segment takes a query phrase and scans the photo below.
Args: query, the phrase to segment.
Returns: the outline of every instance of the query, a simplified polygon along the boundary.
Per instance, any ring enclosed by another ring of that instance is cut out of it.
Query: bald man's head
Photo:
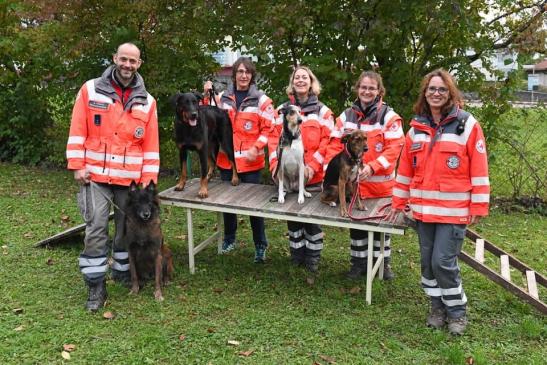
[[[129,85],[133,78],[135,74],[143,62],[140,58],[140,51],[138,47],[132,43],[124,43],[119,46],[116,53],[113,57],[113,60],[116,66],[116,74],[118,81],[122,83],[125,86]]]

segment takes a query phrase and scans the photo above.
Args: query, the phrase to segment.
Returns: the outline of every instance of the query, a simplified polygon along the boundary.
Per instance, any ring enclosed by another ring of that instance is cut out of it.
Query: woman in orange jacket
[[[272,100],[256,87],[256,69],[249,57],[239,57],[232,67],[232,77],[233,83],[221,96],[219,106],[228,112],[232,125],[235,160],[237,172],[241,182],[259,184],[261,177],[261,171],[265,166],[264,148],[267,144],[274,112]],[[264,218],[251,216],[250,219],[255,247],[255,263],[264,263],[265,255],[268,244],[265,234]],[[224,239],[221,252],[226,253],[234,249],[237,229],[237,218],[235,214],[224,213]],[[217,158],[217,164],[220,169],[220,173],[222,181],[230,181],[232,177],[232,170],[226,155],[221,150]],[[206,96],[212,87],[212,82],[207,82],[204,87]]]
[[[342,135],[357,129],[367,132],[367,144],[368,150],[364,153],[362,161],[364,166],[359,176],[359,193],[362,199],[387,197],[391,196],[394,183],[396,163],[404,142],[404,136],[401,117],[382,100],[386,93],[381,75],[372,71],[365,71],[360,76],[355,85],[355,91],[358,98],[351,107],[347,109],[337,118],[336,125],[328,151],[327,156],[327,162],[344,148],[340,141]],[[351,268],[346,277],[352,279],[358,279],[366,273],[368,246],[368,231],[354,229],[350,229],[350,254]],[[391,245],[390,234],[385,235],[384,267],[383,280],[391,280],[394,276],[391,267]],[[374,233],[374,256],[379,255],[381,239],[380,233]]]
[[[278,111],[289,105],[297,105],[300,109],[302,121],[300,126],[302,142],[304,147],[305,180],[307,186],[322,184],[324,173],[323,165],[328,143],[334,124],[332,111],[318,99],[321,89],[320,84],[313,72],[306,66],[298,66],[292,73],[286,90],[289,100],[279,107]],[[288,221],[289,241],[292,262],[296,265],[304,265],[310,272],[317,273],[323,242],[323,233],[320,226],[316,224]],[[270,170],[275,171],[278,161],[276,151],[282,131],[283,115],[277,115],[272,130],[268,143]]]
[[[453,334],[463,334],[467,325],[466,310],[467,299],[463,289],[457,257],[461,251],[467,224],[477,223],[479,217],[488,215],[489,195],[490,189],[485,141],[481,127],[473,116],[462,109],[463,101],[451,75],[444,70],[438,69],[426,75],[422,82],[418,100],[414,106],[415,116],[411,122],[411,127],[406,137],[406,145],[401,156],[393,194],[392,210],[386,219],[392,221],[399,215],[408,204],[416,222],[420,245],[421,261],[422,287],[431,300],[431,309],[426,320],[428,327],[441,328],[448,324],[448,331]]]

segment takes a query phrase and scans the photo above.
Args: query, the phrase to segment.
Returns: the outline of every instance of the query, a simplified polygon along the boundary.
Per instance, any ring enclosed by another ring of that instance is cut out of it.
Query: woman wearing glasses
[[[370,198],[391,197],[394,183],[396,163],[404,142],[404,136],[401,117],[390,108],[383,100],[386,93],[381,76],[377,73],[372,71],[366,71],[361,74],[354,87],[358,98],[351,107],[347,109],[337,118],[335,129],[332,133],[326,160],[328,161],[344,148],[340,140],[343,135],[358,129],[366,132],[368,149],[364,154],[362,159],[364,167],[359,173],[359,193],[362,198]],[[350,254],[351,268],[346,277],[356,280],[366,274],[368,250],[368,231],[350,229]],[[392,280],[394,275],[391,269],[391,252],[390,237],[387,233],[385,237],[384,266],[383,276],[385,280]],[[374,233],[374,256],[378,257],[380,250],[380,233]]]
[[[426,75],[422,82],[419,96],[414,108],[415,116],[411,122],[411,127],[406,137],[406,144],[401,157],[394,189],[392,210],[386,219],[392,222],[409,203],[413,217],[416,221],[421,253],[421,283],[426,295],[430,296],[431,308],[426,320],[428,326],[439,329],[448,324],[449,333],[462,335],[467,325],[466,310],[467,299],[463,289],[457,258],[461,250],[467,225],[478,222],[479,217],[487,215],[490,189],[485,141],[481,127],[474,117],[462,109],[463,101],[451,75],[444,70],[438,69]]]
[[[267,144],[274,112],[272,100],[256,87],[256,69],[250,58],[240,56],[233,65],[232,73],[233,84],[221,95],[219,106],[228,112],[233,128],[233,138],[236,166],[240,181],[244,183],[260,184],[261,171],[265,166],[264,148]],[[263,218],[250,216],[250,220],[255,248],[255,263],[263,263],[265,259],[265,254],[268,243],[266,239],[264,222]],[[237,224],[237,218],[235,214],[224,213],[224,238],[222,248],[222,253],[227,253],[235,248]],[[216,161],[220,169],[221,181],[231,181],[232,177],[231,167],[226,155],[221,150]],[[204,86],[205,96],[211,90],[212,84],[209,80]]]

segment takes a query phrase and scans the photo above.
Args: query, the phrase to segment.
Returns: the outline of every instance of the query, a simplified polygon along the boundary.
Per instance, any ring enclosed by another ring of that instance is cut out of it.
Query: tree
[[[482,0],[437,1],[375,0],[309,1],[289,0],[272,2],[259,0],[250,7],[246,1],[215,2],[219,19],[214,23],[219,34],[231,34],[236,47],[244,46],[259,59],[258,68],[268,81],[266,88],[279,100],[284,98],[283,92],[292,66],[299,63],[310,65],[324,85],[323,99],[335,110],[340,112],[346,103],[354,97],[351,86],[363,69],[376,69],[382,73],[388,92],[388,100],[406,116],[410,116],[410,106],[416,98],[419,82],[425,74],[440,66],[458,74],[461,86],[468,90],[480,89],[484,77],[469,64],[480,58],[488,68],[487,57],[495,50],[501,48],[515,48],[521,51],[546,52],[544,21],[547,1],[515,1],[498,0],[486,2]]]

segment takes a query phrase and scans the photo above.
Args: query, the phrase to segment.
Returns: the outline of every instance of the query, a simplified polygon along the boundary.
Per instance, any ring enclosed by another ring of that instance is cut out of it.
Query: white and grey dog
[[[304,148],[301,136],[300,126],[302,122],[299,108],[293,105],[289,105],[279,110],[283,120],[283,127],[279,142],[277,149],[278,163],[276,171],[274,175],[274,180],[278,185],[278,203],[283,204],[285,200],[285,196],[286,192],[298,192],[298,204],[304,204],[304,197],[311,197],[311,194],[305,190],[304,171],[305,167],[304,162]]]

